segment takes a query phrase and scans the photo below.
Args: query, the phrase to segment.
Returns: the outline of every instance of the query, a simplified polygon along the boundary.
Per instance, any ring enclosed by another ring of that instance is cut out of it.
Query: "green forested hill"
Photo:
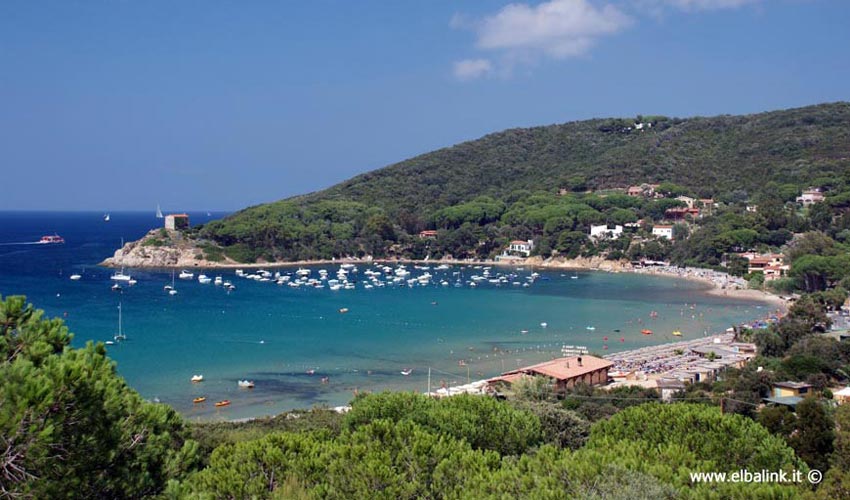
[[[426,228],[457,230],[466,221],[471,231],[489,226],[490,234],[483,240],[541,236],[544,224],[536,225],[523,219],[504,220],[504,215],[518,206],[573,203],[572,210],[557,210],[545,219],[576,215],[576,204],[588,205],[602,215],[558,225],[571,231],[584,231],[591,222],[612,222],[606,215],[613,208],[630,209],[643,218],[649,207],[615,203],[616,207],[600,205],[582,192],[644,183],[671,183],[690,195],[749,202],[780,191],[786,199],[809,185],[829,187],[850,170],[850,103],[836,103],[750,115],[683,119],[652,116],[618,119],[600,119],[524,129],[511,129],[426,154],[358,176],[319,192],[246,209],[201,229],[200,234],[226,248],[226,252],[239,260],[313,258],[369,253],[379,255],[392,251],[393,243],[405,243],[406,237]],[[440,224],[440,211],[460,205],[460,212],[492,212],[467,205],[483,195],[488,206],[497,206],[496,212],[476,217],[461,217],[458,224]],[[534,197],[546,192],[553,197],[561,187],[576,193],[562,200],[542,202]],[[635,123],[644,123],[643,130],[636,130]]]

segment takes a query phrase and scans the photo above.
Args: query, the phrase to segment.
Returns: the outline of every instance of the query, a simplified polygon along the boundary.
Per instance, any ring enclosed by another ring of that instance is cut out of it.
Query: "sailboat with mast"
[[[118,333],[113,336],[115,342],[120,342],[127,339],[127,335],[123,332],[122,319],[122,304],[123,303],[119,302],[118,309]]]
[[[159,204],[157,204],[156,214],[156,218],[161,219],[163,218],[163,214],[162,212]]]
[[[171,285],[165,285],[164,288],[168,293],[170,295],[175,295],[179,292],[175,289],[175,272],[173,268],[172,270],[172,281]]]

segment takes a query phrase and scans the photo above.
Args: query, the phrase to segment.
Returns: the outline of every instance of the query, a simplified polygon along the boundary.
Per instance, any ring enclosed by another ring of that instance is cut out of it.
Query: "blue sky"
[[[505,128],[565,122],[595,117],[659,114],[682,116],[748,113],[850,99],[850,2],[843,0],[564,0],[524,3],[393,0],[347,2],[62,0],[58,1],[4,0],[0,10],[0,209],[94,210],[153,209],[159,202],[165,210],[230,210],[320,189],[362,172]]]

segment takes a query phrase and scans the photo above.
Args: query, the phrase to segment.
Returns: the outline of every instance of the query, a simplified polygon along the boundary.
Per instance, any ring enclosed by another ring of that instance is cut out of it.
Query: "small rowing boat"
[[[644,329],[640,332],[644,335],[651,335],[653,333],[652,330],[646,329]]]
[[[205,397],[198,397],[193,399],[193,403],[197,404],[205,402],[207,398]]]
[[[216,402],[215,405],[217,407],[221,407],[228,406],[232,403],[228,400],[221,400],[223,401]]]

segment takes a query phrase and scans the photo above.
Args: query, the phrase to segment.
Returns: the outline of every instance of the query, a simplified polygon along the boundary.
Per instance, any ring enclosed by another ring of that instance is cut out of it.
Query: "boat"
[[[70,280],[75,281],[80,280],[82,276],[79,274],[73,274],[70,276]]]
[[[48,235],[42,236],[38,243],[41,244],[62,244],[66,242],[62,237],[57,234],[52,235]]]
[[[548,323],[544,322],[541,322],[540,325],[542,328],[546,328],[548,327]]]
[[[177,290],[175,288],[175,272],[176,271],[172,270],[172,281],[171,285],[166,285],[162,288],[169,293],[168,294],[173,296],[177,294]]]
[[[203,375],[199,374],[195,374],[197,375],[193,375],[190,380],[194,383],[203,381],[204,379]]]
[[[198,276],[198,280],[200,284],[208,284],[212,282],[212,279],[208,277],[204,274],[202,274]]]
[[[122,304],[123,303],[119,302],[118,309],[118,333],[114,335],[113,340],[119,342],[127,339],[127,335],[123,333],[122,322]]]
[[[253,381],[245,380],[239,380],[238,383],[238,387],[243,388],[253,389],[255,385]]]
[[[202,403],[206,401],[207,398],[205,397],[197,397],[193,399],[193,403],[196,404]]]
[[[179,279],[189,280],[193,279],[194,275],[194,273],[189,272],[185,270],[182,270],[178,277],[179,277]]]
[[[121,291],[122,289],[122,287],[117,283],[116,283],[112,285],[111,290],[114,291]]]
[[[412,373],[413,369],[405,369],[400,371],[400,373],[405,376],[409,376]]]
[[[113,274],[110,278],[111,280],[116,281],[121,281],[128,282],[132,279],[130,275],[124,273],[124,269],[122,266],[121,270]]]
[[[216,402],[215,405],[217,407],[221,407],[228,406],[232,403],[228,400],[221,400],[223,401]]]
[[[644,329],[640,332],[644,335],[651,335],[653,333],[652,330],[648,329]]]
[[[349,309],[347,308],[340,308],[339,311],[339,313],[348,313],[349,311]]]
[[[161,219],[163,218],[163,214],[162,212],[159,204],[157,204],[156,214],[156,218]]]
[[[674,331],[672,333],[673,336],[681,337],[682,336],[682,332],[678,330]]]
[[[590,331],[594,331],[596,328],[592,326],[588,326],[587,325],[586,330]]]
[[[109,215],[108,213],[104,215],[103,219],[105,222],[109,222],[110,220],[110,213]]]

